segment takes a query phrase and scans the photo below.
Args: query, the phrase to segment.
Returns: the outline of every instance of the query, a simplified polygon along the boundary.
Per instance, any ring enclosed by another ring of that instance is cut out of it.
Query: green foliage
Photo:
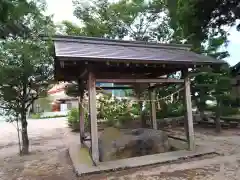
[[[78,108],[74,108],[70,110],[68,114],[68,124],[70,125],[75,123],[79,123],[79,119],[80,121],[79,116],[79,112]]]
[[[36,39],[34,40],[25,40],[21,38],[15,39],[8,39],[7,41],[3,41],[0,45],[0,55],[1,59],[0,68],[0,86],[1,100],[4,109],[8,110],[12,109],[20,114],[22,113],[22,111],[26,112],[28,108],[32,105],[33,101],[37,99],[45,93],[48,85],[49,80],[51,80],[53,76],[52,58],[50,54],[49,47],[46,43]],[[24,103],[24,108],[22,107],[22,103]]]
[[[51,29],[51,31],[53,31],[51,17],[47,16],[46,17],[43,13],[46,9],[46,4],[44,0],[33,0],[29,1],[25,0],[17,0],[11,1],[1,0],[0,3],[0,37],[3,38],[20,36],[26,38],[28,38],[37,33],[39,34],[41,33],[45,34],[49,35],[49,32],[45,31]]]
[[[135,105],[134,104],[131,108],[131,104],[130,101],[125,99],[121,100],[114,98],[108,95],[104,95],[98,99],[98,118],[102,118],[107,120],[108,125],[112,125],[110,126],[116,125],[120,125],[126,122],[126,121],[130,121],[134,119],[134,114],[135,116],[139,114],[139,112]]]
[[[0,100],[6,113],[9,111],[13,111],[19,114],[27,111],[27,109],[39,96],[44,94],[48,82],[53,76],[53,61],[50,43],[41,41],[38,37],[39,33],[52,34],[54,31],[53,23],[49,19],[49,17],[43,15],[42,11],[45,5],[40,2],[36,3],[32,1],[28,3],[24,1],[17,1],[11,4],[9,0],[2,4],[8,8],[0,11],[0,13],[4,13],[8,12],[6,19],[5,25],[8,26],[10,22],[19,22],[18,19],[24,22],[26,27],[32,32],[25,31],[25,29],[19,34],[15,36],[10,32],[10,36],[5,36],[5,39],[0,42],[0,60],[1,58],[0,67]],[[22,32],[25,35],[21,37]]]
[[[239,114],[239,109],[238,107],[234,107],[223,105],[221,108],[220,116],[224,116],[235,115]],[[206,110],[214,112],[218,111],[217,110],[217,106],[207,106]]]
[[[43,13],[45,5],[42,1],[20,1],[0,1],[0,34],[4,38],[0,43],[0,100],[1,104],[0,107],[4,109],[5,115],[13,115],[15,120],[20,118],[22,127],[22,137],[23,145],[20,153],[27,154],[29,143],[27,132],[27,125],[26,114],[29,108],[36,99],[46,94],[47,85],[53,76],[53,62],[51,44],[50,42],[44,42],[39,39],[39,34],[51,35],[54,31],[54,27],[50,17],[44,15]]]
[[[170,13],[169,14],[171,18],[171,26],[175,31],[175,36],[181,39],[186,39],[189,43],[193,44],[193,47],[195,51],[201,52],[200,44],[204,42],[204,40],[208,39],[208,35],[210,30],[217,32],[223,30],[223,26],[232,26],[236,21],[236,20],[240,18],[240,10],[239,1],[237,0],[226,1],[222,0],[214,0],[210,1],[206,0],[167,0],[168,8]]]
[[[228,1],[214,0],[210,1],[204,0],[180,0],[176,1],[172,0],[167,0],[171,21],[170,26],[174,29],[174,33],[173,37],[179,42],[182,40],[193,45],[192,48],[195,52],[211,56],[217,59],[223,59],[230,55],[223,49],[224,45],[227,45],[227,33],[224,29],[224,26],[232,26],[240,16],[240,3],[238,0]],[[193,73],[200,73],[192,79],[192,91],[193,99],[201,113],[206,109],[206,100],[217,100],[216,116],[220,116],[221,109],[223,109],[222,102],[226,97],[230,98],[230,92],[231,88],[230,83],[231,77],[229,73],[229,68],[223,68],[216,67],[212,68],[201,68],[193,69]],[[219,118],[216,118],[219,122],[220,124]]]
[[[168,42],[171,38],[172,32],[168,25],[169,19],[168,17],[162,14],[166,12],[165,1],[161,0],[146,1],[144,0],[126,0],[114,1],[102,0],[94,1],[87,6],[83,4],[81,0],[74,0],[74,15],[81,21],[81,26],[77,27],[77,26],[69,22],[64,21],[62,27],[62,32],[69,35],[81,35],[97,37],[103,37],[111,39],[119,39],[130,38],[131,40],[146,41]],[[76,83],[72,83],[74,87],[70,88],[66,91],[70,95],[74,95],[76,91],[77,87]],[[141,111],[142,107],[142,102],[139,102],[138,111]],[[134,92],[140,97],[142,94]],[[135,110],[138,108],[136,106]],[[110,117],[109,117],[111,119],[115,119]]]
[[[70,110],[67,116],[67,118],[68,126],[74,130],[79,130],[80,126],[79,124],[80,122],[80,115],[79,110],[78,108],[74,108]],[[84,116],[84,126],[86,131],[88,131],[90,127],[89,128],[90,123],[89,119],[88,112],[85,111]]]
[[[31,114],[30,117],[32,119],[40,119],[41,118],[41,114],[39,113],[33,113],[35,114]]]
[[[228,107],[224,106],[222,109],[220,116],[221,115],[222,116],[226,116],[239,114],[239,108]]]
[[[159,110],[155,113],[157,113],[157,119],[159,119],[171,117],[176,117],[183,116],[185,111],[184,112],[184,107],[182,103],[177,102],[175,103],[170,103],[166,104],[165,108],[161,108],[161,110]]]
[[[35,114],[31,114],[30,117],[32,119],[49,119],[53,118],[66,117],[66,115],[59,115],[47,116],[41,117],[42,114],[40,113],[33,113]]]
[[[70,22],[64,21],[62,24],[62,32],[71,35],[81,35],[97,37],[104,37],[114,39],[122,39],[125,37],[129,37],[134,40],[138,40],[151,41],[151,40],[166,41],[171,37],[171,32],[168,26],[168,20],[169,20],[167,16],[162,16],[162,12],[166,11],[164,1],[160,0],[147,1],[141,0],[122,0],[113,2],[106,0],[99,0],[89,4],[87,6],[79,0],[74,0],[74,15],[81,21],[82,25],[79,27],[75,25]]]
[[[69,21],[66,20],[62,22],[61,31],[67,34],[68,35],[75,35],[77,36],[84,35],[83,29],[81,28],[77,25],[76,25]]]
[[[160,105],[161,109],[156,109],[156,113],[157,119],[161,119],[165,118],[174,117],[184,116],[185,112],[184,104],[180,101],[179,103],[178,101],[174,102],[171,103],[171,102],[166,103],[165,101],[160,101]],[[144,115],[146,116],[145,119],[148,116],[150,116],[150,103],[147,103],[144,110]]]

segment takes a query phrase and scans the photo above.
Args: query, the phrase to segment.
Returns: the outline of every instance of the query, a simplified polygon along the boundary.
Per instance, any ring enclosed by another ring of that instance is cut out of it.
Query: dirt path
[[[69,179],[74,180],[75,176],[72,169],[71,163],[68,157],[67,149],[66,144],[66,138],[69,132],[68,128],[66,126],[66,122],[64,118],[61,118],[57,120],[33,120],[29,121],[29,125],[28,132],[29,130],[30,148],[31,154],[28,156],[21,157],[17,154],[18,152],[17,139],[17,133],[15,128],[12,124],[4,123],[0,123],[0,130],[1,134],[0,139],[0,180],[57,180],[62,180]]]
[[[225,130],[221,135],[214,134],[212,130],[202,129],[196,129],[196,139],[198,144],[204,144],[214,148],[223,155],[208,159],[195,159],[194,161],[157,166],[153,166],[122,171],[82,177],[77,178],[74,173],[68,155],[66,146],[70,132],[66,126],[64,119],[59,119],[56,120],[29,121],[29,131],[31,147],[31,153],[29,156],[21,157],[17,155],[17,146],[16,131],[13,125],[4,123],[0,123],[0,180],[78,180],[92,179],[90,180],[111,179],[145,179],[178,180],[209,180],[213,179],[218,180],[227,180],[240,179],[240,130]],[[173,133],[180,135],[183,135],[183,131],[179,128],[178,131]]]

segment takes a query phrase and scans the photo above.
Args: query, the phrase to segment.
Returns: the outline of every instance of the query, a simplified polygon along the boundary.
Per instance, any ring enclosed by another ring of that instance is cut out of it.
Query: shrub
[[[221,106],[221,110],[220,115],[223,116],[227,116],[239,114],[239,109],[236,107],[227,106],[223,106],[222,108]],[[215,113],[216,111],[216,106],[207,106],[206,110],[211,111]]]
[[[125,99],[121,100],[114,98],[108,95],[104,95],[97,101],[99,102],[98,117],[100,117],[106,120],[108,125],[111,126],[117,126],[121,125],[127,121],[133,120],[134,119],[134,115],[138,113],[135,108],[135,106],[130,107],[131,105],[130,101]]]
[[[70,110],[67,117],[68,125],[68,126],[74,130],[79,130],[80,128],[80,121],[79,110],[78,108],[74,108]],[[84,116],[84,123],[85,131],[88,131],[90,127],[88,126],[90,125],[89,120],[88,112],[85,111]]]
[[[68,121],[68,125],[71,126],[72,124],[79,123],[79,112],[78,108],[74,108],[70,110],[68,114],[68,119],[67,117]]]
[[[156,113],[157,115],[157,119],[161,119],[169,117],[176,117],[183,116],[184,114],[184,108],[183,104],[179,102],[175,102],[175,103],[162,104],[161,108],[162,107],[163,107],[162,109],[157,111]]]
[[[221,111],[221,116],[226,116],[235,115],[239,113],[239,112],[238,108],[228,107],[223,107]]]

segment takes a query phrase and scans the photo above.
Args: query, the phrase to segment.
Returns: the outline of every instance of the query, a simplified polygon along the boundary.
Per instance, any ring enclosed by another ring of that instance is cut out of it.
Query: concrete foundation
[[[182,150],[175,151],[164,153],[157,154],[138,157],[131,158],[105,162],[101,162],[96,166],[94,166],[93,162],[90,156],[88,149],[79,145],[71,143],[69,146],[69,152],[73,165],[75,171],[78,176],[89,174],[99,173],[107,171],[118,170],[129,168],[139,167],[144,166],[165,163],[175,161],[185,158],[192,158],[198,156],[210,154],[215,152],[207,147],[197,146],[194,151]]]

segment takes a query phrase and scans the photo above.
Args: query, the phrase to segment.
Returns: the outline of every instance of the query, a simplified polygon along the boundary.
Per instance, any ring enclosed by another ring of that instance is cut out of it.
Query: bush
[[[70,110],[68,114],[68,125],[71,126],[72,124],[79,123],[79,112],[78,108],[74,108]]]
[[[104,95],[97,101],[99,101],[98,112],[98,117],[106,120],[108,125],[111,126],[118,126],[123,124],[127,121],[130,121],[134,119],[134,115],[135,115],[138,113],[134,105],[131,108],[130,105],[130,101],[125,99],[124,100],[120,100],[112,97],[108,95]]]
[[[79,110],[78,108],[74,108],[70,110],[67,117],[68,125],[71,128],[76,131],[79,130],[80,130],[80,121]],[[89,120],[88,112],[85,112],[84,115],[84,123],[85,131],[88,131],[90,127],[88,126],[90,125]]]
[[[183,116],[184,114],[184,107],[182,103],[177,102],[175,103],[170,103],[166,104],[162,105],[164,104],[161,105],[162,109],[157,111],[156,113],[157,119],[161,119],[171,117],[176,117]]]
[[[223,116],[227,116],[239,114],[239,109],[235,107],[225,106],[221,108],[221,110],[220,115]],[[216,106],[208,106],[207,105],[206,110],[211,111],[215,113],[216,111]]]
[[[221,116],[226,116],[235,115],[239,113],[239,112],[238,108],[228,107],[223,107],[221,111]]]

